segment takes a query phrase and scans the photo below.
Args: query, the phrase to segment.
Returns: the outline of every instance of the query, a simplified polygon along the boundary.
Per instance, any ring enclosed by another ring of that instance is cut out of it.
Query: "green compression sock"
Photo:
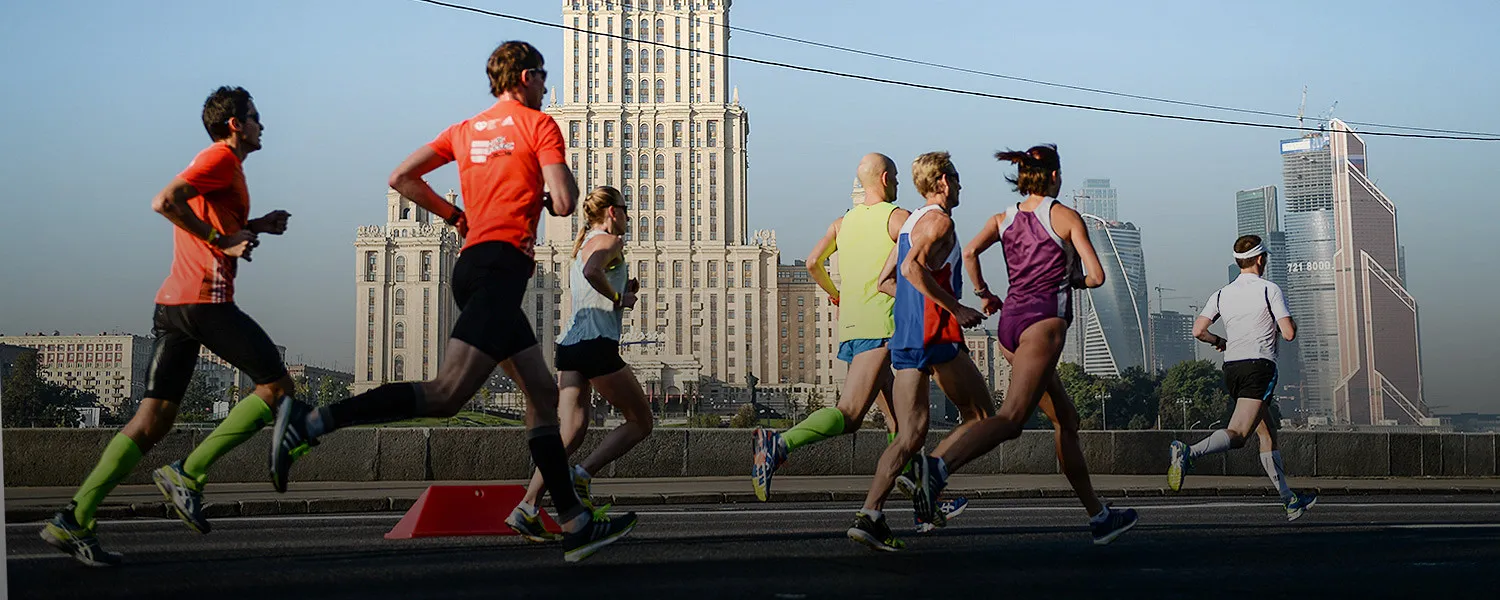
[[[251,394],[237,403],[227,416],[189,455],[183,463],[183,471],[201,486],[206,482],[208,469],[215,461],[254,435],[263,427],[274,421],[274,415],[267,403],[255,394]]]
[[[136,442],[123,434],[117,434],[111,440],[102,454],[96,466],[86,479],[73,498],[75,504],[74,517],[79,524],[91,530],[94,525],[94,515],[100,503],[118,483],[130,473],[142,457],[142,452]]]
[[[789,451],[805,445],[828,439],[843,434],[845,427],[844,415],[836,407],[827,407],[815,411],[802,421],[781,435]]]

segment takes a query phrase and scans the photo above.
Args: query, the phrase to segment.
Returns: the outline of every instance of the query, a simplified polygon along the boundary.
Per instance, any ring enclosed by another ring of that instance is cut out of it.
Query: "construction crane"
[[[1164,291],[1178,291],[1173,288],[1169,288],[1158,285],[1153,288],[1158,294],[1158,312],[1164,311]]]
[[[1297,120],[1299,129],[1303,128],[1304,124],[1304,118],[1307,92],[1308,87],[1304,85],[1301,96],[1301,99],[1297,113]]]

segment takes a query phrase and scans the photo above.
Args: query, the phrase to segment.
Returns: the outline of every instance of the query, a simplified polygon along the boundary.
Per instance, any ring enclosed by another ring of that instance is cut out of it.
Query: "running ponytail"
[[[617,189],[610,186],[600,186],[591,191],[583,201],[581,209],[585,218],[585,222],[578,232],[573,251],[572,257],[576,258],[589,231],[596,225],[604,220],[610,207],[623,204],[622,195]]]
[[[995,158],[1000,161],[1013,163],[1018,166],[1017,176],[1005,178],[1012,185],[1014,190],[1024,195],[1046,195],[1052,185],[1052,174],[1060,170],[1060,159],[1055,144],[1037,145],[1025,151],[1008,150],[994,153]]]

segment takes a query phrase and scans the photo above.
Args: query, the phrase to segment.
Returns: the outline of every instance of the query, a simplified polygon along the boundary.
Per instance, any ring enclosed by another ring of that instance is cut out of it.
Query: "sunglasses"
[[[536,74],[540,77],[543,82],[545,82],[547,78],[547,71],[543,68],[535,68],[531,69],[528,69],[524,72]]]

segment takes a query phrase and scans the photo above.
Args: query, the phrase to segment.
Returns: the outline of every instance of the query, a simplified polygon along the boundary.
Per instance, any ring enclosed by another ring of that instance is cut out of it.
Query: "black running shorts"
[[[199,358],[200,348],[204,347],[244,373],[258,386],[282,380],[287,374],[280,352],[262,328],[232,302],[206,304],[156,305],[153,320],[154,349],[148,371],[146,397],[175,402],[180,401],[188,386]]]
[[[518,353],[537,344],[532,328],[523,311],[522,304],[526,288],[534,270],[534,260],[510,244],[502,242],[483,242],[463,250],[454,268],[452,288],[460,312],[451,336],[480,350],[498,362],[503,362]]]
[[[557,346],[555,356],[556,371],[573,371],[581,373],[587,380],[617,372],[627,366],[621,357],[619,351],[619,341],[607,338],[595,338],[571,344]]]
[[[1253,359],[1226,362],[1223,366],[1225,387],[1232,399],[1249,398],[1268,402],[1275,399],[1275,388],[1277,381],[1277,367],[1275,362],[1263,359]]]

